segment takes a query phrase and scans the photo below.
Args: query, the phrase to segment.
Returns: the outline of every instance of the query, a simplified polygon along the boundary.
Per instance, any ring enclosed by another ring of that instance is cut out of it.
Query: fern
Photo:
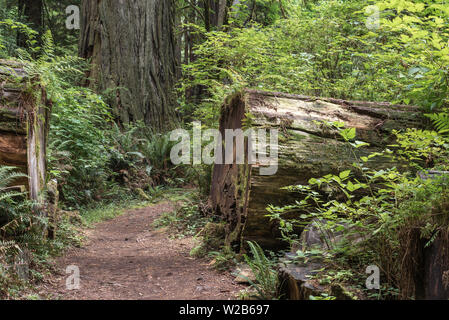
[[[257,292],[258,293],[257,298],[264,300],[270,300],[279,298],[279,279],[277,273],[274,269],[275,263],[265,256],[262,248],[256,243],[248,241],[252,257],[244,256],[246,262],[251,269],[254,274],[256,281],[252,281],[251,279],[246,279]]]
[[[0,166],[0,197],[4,196],[4,194],[8,188],[11,184],[11,183],[20,178],[23,178],[28,177],[24,174],[16,171],[18,169],[17,168],[6,166]]]
[[[22,192],[12,191],[10,187],[18,178],[27,178],[25,174],[18,172],[16,168],[7,166],[0,166],[0,225],[1,229],[0,230],[2,235],[12,233],[10,229],[6,230],[6,226],[20,226],[21,223],[30,219],[25,218],[29,213],[31,208],[30,203],[26,198],[26,193]]]
[[[435,127],[438,131],[440,134],[449,135],[449,113],[436,113],[434,114],[426,114],[427,117],[431,119]]]

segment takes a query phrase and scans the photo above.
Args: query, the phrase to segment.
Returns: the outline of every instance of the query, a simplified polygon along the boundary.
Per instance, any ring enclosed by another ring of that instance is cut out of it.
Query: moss
[[[205,226],[199,234],[198,234],[201,238],[200,244],[191,250],[190,254],[195,257],[202,257],[206,256],[209,252],[214,251],[218,251],[222,249],[225,243],[226,232],[225,231],[225,223],[216,223],[208,222]]]
[[[342,285],[341,284],[331,285],[331,295],[335,297],[338,300],[357,300],[357,295],[352,293]]]

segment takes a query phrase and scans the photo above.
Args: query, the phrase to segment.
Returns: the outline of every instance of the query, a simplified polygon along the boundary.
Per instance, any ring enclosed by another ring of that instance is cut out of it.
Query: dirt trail
[[[58,274],[47,280],[40,289],[41,293],[52,299],[98,300],[113,299],[127,300],[132,299],[173,300],[234,299],[236,295],[243,287],[233,282],[234,277],[229,274],[221,274],[209,267],[207,261],[190,258],[189,253],[193,246],[193,240],[188,238],[178,240],[172,239],[163,231],[154,229],[151,224],[159,215],[174,209],[170,203],[162,203],[148,208],[133,210],[113,220],[98,224],[95,229],[89,230],[88,235],[88,241],[84,247],[70,250],[67,254],[56,261]],[[80,290],[66,291],[66,266],[77,265],[80,271]]]

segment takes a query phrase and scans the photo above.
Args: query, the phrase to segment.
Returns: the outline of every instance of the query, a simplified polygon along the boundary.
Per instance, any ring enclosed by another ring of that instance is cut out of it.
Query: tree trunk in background
[[[347,101],[328,98],[318,98],[280,93],[261,92],[252,90],[246,90],[227,99],[221,113],[220,130],[224,139],[226,129],[240,130],[250,122],[252,128],[279,129],[279,155],[277,172],[273,175],[260,175],[260,168],[265,167],[264,160],[259,157],[257,164],[249,164],[246,154],[246,164],[216,164],[214,168],[210,198],[213,211],[217,215],[223,217],[226,222],[226,244],[236,251],[240,251],[244,240],[256,241],[264,248],[275,250],[283,247],[286,244],[279,240],[281,236],[277,223],[266,217],[268,205],[281,206],[294,203],[298,196],[280,188],[292,185],[306,185],[310,178],[318,178],[331,173],[336,174],[347,169],[352,169],[354,154],[347,144],[337,139],[339,135],[334,131],[319,125],[314,121],[339,121],[345,123],[345,127],[355,127],[357,131],[357,139],[369,143],[370,147],[356,150],[357,156],[367,156],[373,152],[382,150],[394,141],[393,129],[401,129],[421,126],[422,120],[418,109],[410,106],[397,106],[385,103]],[[392,166],[391,160],[383,158],[375,158],[368,164],[377,169]],[[297,218],[302,212],[291,212]],[[222,154],[226,154],[223,140]],[[236,155],[235,144],[234,151],[226,151]]]
[[[29,24],[29,26],[39,33],[38,39],[38,44],[41,45],[41,37],[43,29],[43,0],[18,0],[18,9],[21,17],[23,17],[23,20]],[[25,48],[27,47],[26,39],[27,41],[27,36],[21,33],[19,33],[17,38],[17,42],[18,46]]]
[[[228,15],[228,11],[233,4],[233,1],[229,0],[203,0],[201,4],[203,11],[204,11],[205,27],[207,31],[211,31],[213,29],[221,29],[227,22]]]
[[[175,120],[175,103],[173,91],[175,83],[180,73],[178,60],[176,39],[174,31],[175,19],[175,8],[173,0],[138,0],[126,1],[82,0],[80,51],[80,57],[91,59],[92,68],[88,75],[90,79],[90,86],[100,92],[106,91],[108,95],[108,102],[112,105],[115,115],[120,122],[127,123],[142,120],[148,125],[159,130],[165,128]]]
[[[217,27],[220,29],[223,25],[225,22],[225,20],[227,12],[227,7],[228,1],[226,0],[219,0],[217,11]]]

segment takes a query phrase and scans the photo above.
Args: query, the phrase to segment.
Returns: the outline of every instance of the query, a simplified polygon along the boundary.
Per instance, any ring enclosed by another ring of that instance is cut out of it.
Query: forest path
[[[171,239],[163,229],[156,231],[152,225],[153,221],[163,213],[174,210],[174,205],[170,203],[161,203],[150,207],[142,209],[131,210],[115,219],[98,224],[94,229],[88,230],[87,243],[81,248],[70,249],[64,256],[56,260],[57,274],[46,280],[40,289],[40,295],[52,299],[77,300],[134,300],[139,299],[162,300],[200,300],[235,299],[236,295],[243,287],[233,282],[234,277],[229,274],[222,274],[211,268],[206,260],[190,258],[189,253],[195,244],[192,238],[176,239]],[[80,290],[66,290],[66,280],[70,276],[66,273],[66,267],[73,265],[79,267],[80,275]]]

